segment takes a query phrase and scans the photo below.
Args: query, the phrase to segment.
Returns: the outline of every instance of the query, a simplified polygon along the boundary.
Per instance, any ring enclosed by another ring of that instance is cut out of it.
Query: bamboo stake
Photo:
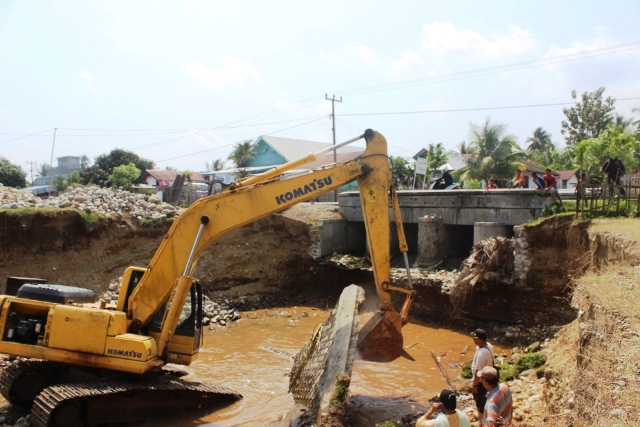
[[[441,364],[433,352],[434,351],[430,351],[430,353],[432,357],[436,363],[442,375],[445,379],[452,391],[453,390],[457,395],[458,393],[456,387],[453,385],[450,379],[444,370]]]

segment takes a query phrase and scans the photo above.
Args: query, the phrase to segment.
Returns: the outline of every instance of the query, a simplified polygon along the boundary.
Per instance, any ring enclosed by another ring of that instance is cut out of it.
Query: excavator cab
[[[166,361],[177,364],[188,365],[196,359],[202,339],[203,307],[203,292],[200,283],[194,282],[191,287],[185,301],[172,339],[169,345],[166,355]],[[128,267],[123,276],[122,286],[118,301],[117,310],[127,312],[129,298],[147,270],[146,268],[134,267]],[[146,328],[148,335],[157,339],[162,330],[168,303],[164,303],[152,318]]]

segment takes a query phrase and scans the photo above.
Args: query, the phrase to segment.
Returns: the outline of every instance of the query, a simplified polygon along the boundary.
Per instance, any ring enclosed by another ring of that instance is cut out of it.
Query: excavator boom
[[[393,181],[388,162],[386,139],[375,131],[368,130],[364,135],[367,145],[364,153],[356,160],[287,179],[273,180],[273,171],[266,172],[263,179],[253,177],[232,185],[232,189],[197,201],[186,210],[173,225],[165,237],[143,276],[129,300],[128,317],[133,325],[129,330],[134,332],[147,324],[157,311],[171,296],[181,277],[191,276],[200,255],[211,243],[225,233],[301,202],[313,199],[355,180],[358,182],[377,293],[381,310],[379,317],[389,320],[396,313],[391,304],[390,288],[390,237],[389,194]],[[363,339],[363,350],[371,347],[388,349],[396,358],[400,354],[402,345],[401,325],[405,322],[396,320],[384,323],[385,333],[377,333],[383,326],[372,328],[372,340]],[[384,338],[390,334],[394,336],[391,341]],[[407,299],[412,298],[412,293],[407,291]],[[293,161],[292,165],[299,165],[300,161]],[[285,171],[286,167],[280,167],[279,172]]]

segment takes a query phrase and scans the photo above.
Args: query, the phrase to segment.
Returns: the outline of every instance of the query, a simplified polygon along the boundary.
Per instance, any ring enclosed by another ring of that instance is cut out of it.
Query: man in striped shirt
[[[480,371],[478,371],[477,375],[484,386],[488,390],[487,397],[487,401],[484,409],[483,418],[483,426],[488,427],[506,427],[511,426],[512,416],[512,396],[509,387],[503,383],[499,383],[499,378],[497,370],[490,366],[486,366]]]

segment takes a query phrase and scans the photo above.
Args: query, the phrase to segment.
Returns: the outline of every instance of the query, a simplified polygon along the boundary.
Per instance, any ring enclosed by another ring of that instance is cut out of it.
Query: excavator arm
[[[158,346],[160,352],[167,346],[176,327],[181,308],[193,279],[191,277],[200,255],[213,242],[225,233],[338,188],[354,180],[358,181],[376,287],[381,310],[372,329],[370,344],[375,348],[393,346],[396,358],[402,347],[402,337],[400,332],[413,297],[413,292],[391,286],[390,275],[390,238],[389,193],[394,184],[388,162],[386,140],[377,132],[369,130],[364,135],[367,145],[364,153],[356,159],[345,164],[328,167],[295,177],[279,180],[275,179],[284,171],[314,159],[312,155],[270,171],[262,175],[237,182],[229,190],[197,201],[178,217],[166,235],[150,263],[146,272],[130,297],[128,307],[129,331],[135,332],[149,323],[156,312],[168,301],[168,308]],[[390,290],[400,290],[408,295],[401,315],[392,308]],[[391,333],[391,342],[383,342]],[[389,321],[380,323],[380,318]],[[405,242],[402,234],[400,241]],[[383,332],[375,333],[382,328]]]

